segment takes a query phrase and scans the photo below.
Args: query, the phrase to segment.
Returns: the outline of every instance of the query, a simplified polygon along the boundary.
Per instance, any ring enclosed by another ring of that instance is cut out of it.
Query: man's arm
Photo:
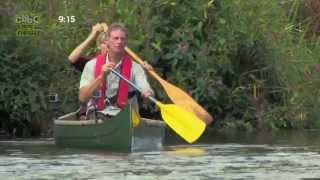
[[[80,88],[79,97],[80,102],[88,102],[90,98],[91,98],[94,91],[98,89],[101,82],[105,81],[105,79],[101,74],[99,77],[95,79],[87,85]]]
[[[79,98],[80,102],[87,102],[92,96],[93,92],[99,88],[100,83],[103,83],[101,82],[106,81],[106,77],[111,71],[115,64],[110,62],[108,62],[102,66],[102,70],[100,75],[96,78],[94,77],[95,75],[95,62],[97,61],[92,61],[88,63],[87,63],[82,74],[80,84]]]
[[[139,64],[133,62],[133,80],[136,85],[142,89],[142,96],[146,98],[147,97],[152,96],[154,93],[150,86],[149,81],[148,83],[147,77],[144,70],[143,69]]]
[[[102,25],[98,23],[97,24],[93,26],[91,32],[88,37],[87,37],[85,41],[84,41],[74,49],[68,57],[69,61],[72,63],[74,63],[78,61],[80,57],[89,46],[91,42],[95,39],[98,33],[103,31],[104,29]]]

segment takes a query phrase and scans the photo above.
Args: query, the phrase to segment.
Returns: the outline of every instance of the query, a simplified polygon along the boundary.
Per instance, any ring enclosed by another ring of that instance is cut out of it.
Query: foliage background
[[[174,0],[85,0],[81,1],[71,0],[4,0],[0,6],[0,128],[11,134],[15,127],[19,136],[37,135],[50,132],[51,119],[55,116],[75,110],[78,106],[77,96],[80,73],[75,71],[68,63],[67,57],[74,47],[85,39],[96,22],[124,22],[130,30],[129,47],[152,64],[162,77],[186,90],[215,117],[215,121],[211,126],[217,129],[264,130],[270,130],[298,128],[318,128],[320,125],[318,108],[320,104],[319,77],[320,70],[319,55],[319,23],[320,3],[316,0],[270,0],[266,1],[246,0],[200,0],[196,1]],[[14,17],[24,12],[40,15],[39,34],[31,37],[21,37],[16,35],[17,24]],[[50,93],[59,93],[61,109],[57,113],[47,99]],[[76,23],[62,23],[58,21],[58,16],[76,16]],[[143,110],[152,114],[157,114],[157,110],[149,103],[144,103]],[[170,102],[164,91],[158,90],[156,96],[163,101]],[[150,79],[154,89],[161,89],[160,85],[154,80]],[[94,44],[87,54],[92,54],[97,51]]]

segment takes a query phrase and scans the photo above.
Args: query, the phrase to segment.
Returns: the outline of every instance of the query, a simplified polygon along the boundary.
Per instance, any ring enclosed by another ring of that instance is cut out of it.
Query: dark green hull
[[[71,119],[68,119],[68,116],[55,120],[55,125],[54,132],[55,142],[58,147],[62,147],[94,149],[103,149],[120,152],[128,152],[158,148],[161,148],[164,135],[165,126],[163,122],[151,120],[141,119],[141,123],[137,127],[133,128],[132,119],[135,117],[131,106],[127,106],[116,116],[104,122],[96,122],[91,120],[92,123],[85,124],[91,121],[75,121]]]

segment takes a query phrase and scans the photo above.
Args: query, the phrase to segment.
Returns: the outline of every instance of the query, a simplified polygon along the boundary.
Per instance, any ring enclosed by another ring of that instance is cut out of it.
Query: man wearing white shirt
[[[107,115],[116,115],[123,107],[129,103],[132,104],[135,109],[138,110],[138,105],[137,98],[135,95],[135,89],[122,80],[110,71],[113,69],[126,77],[136,85],[142,89],[142,96],[147,97],[154,94],[147,80],[146,74],[141,66],[133,61],[129,55],[125,53],[125,48],[127,44],[128,34],[128,30],[122,25],[117,23],[113,23],[104,35],[105,40],[104,42],[107,47],[107,54],[101,54],[91,60],[86,64],[81,77],[79,98],[81,102],[88,102],[92,97],[95,92],[99,92],[98,106],[98,110]]]

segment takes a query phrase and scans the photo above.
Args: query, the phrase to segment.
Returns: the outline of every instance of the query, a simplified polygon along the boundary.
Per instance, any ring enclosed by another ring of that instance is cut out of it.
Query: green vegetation
[[[78,107],[77,93],[80,74],[69,65],[67,57],[71,50],[89,34],[92,25],[98,22],[124,22],[130,30],[129,47],[151,63],[164,78],[186,90],[215,117],[216,121],[211,126],[217,129],[264,130],[290,128],[319,128],[320,86],[320,61],[319,26],[316,20],[320,5],[317,0],[270,0],[266,1],[248,0],[202,0],[196,1],[174,0],[105,0],[81,1],[67,0],[63,1],[53,0],[44,1],[36,0],[23,0],[19,1],[4,1],[1,6],[0,31],[0,128],[10,132],[17,126],[21,135],[38,135],[40,128],[46,128],[54,116],[47,95],[53,92],[59,94],[61,102],[60,114],[74,110]],[[31,36],[16,35],[17,28],[25,28],[16,22],[16,17],[27,13],[33,13],[39,17],[39,22],[34,24],[35,35]],[[75,22],[58,22],[58,16],[75,16]],[[156,91],[158,98],[164,101],[169,101],[164,91]],[[154,80],[150,79],[154,89],[160,89],[160,85]],[[154,109],[151,104],[146,104],[142,107],[150,112]],[[97,50],[93,45],[88,54],[94,54]]]

